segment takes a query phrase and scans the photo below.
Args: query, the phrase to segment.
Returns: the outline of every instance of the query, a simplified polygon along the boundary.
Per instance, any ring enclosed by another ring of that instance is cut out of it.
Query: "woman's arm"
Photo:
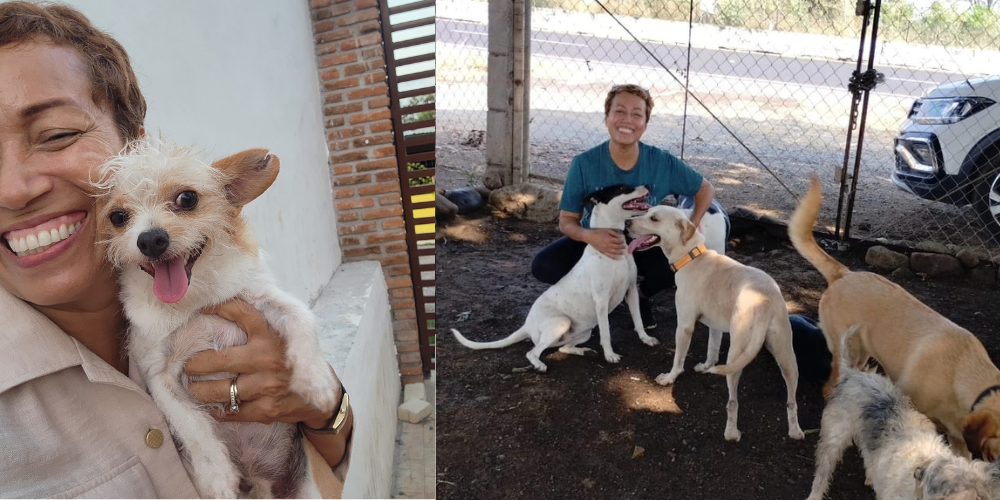
[[[564,211],[560,211],[559,218],[559,228],[562,233],[573,240],[586,243],[611,258],[615,259],[622,256],[626,249],[624,236],[616,231],[609,229],[588,229],[581,226],[581,214]]]
[[[336,398],[337,402],[332,412],[323,412],[306,403],[301,397],[290,389],[291,371],[286,367],[284,342],[259,311],[248,303],[235,299],[204,311],[235,323],[248,335],[247,344],[216,351],[204,351],[194,356],[185,366],[185,373],[190,376],[227,372],[239,373],[237,388],[241,400],[238,413],[212,413],[217,421],[258,422],[268,424],[275,422],[298,423],[317,429],[322,428],[339,409],[344,390],[339,379],[334,372]],[[339,433],[319,434],[305,430],[304,434],[333,468],[343,460],[353,428],[353,412],[349,412],[347,421]],[[189,383],[189,391],[197,400],[207,403],[229,403],[230,379]]]
[[[694,197],[694,207],[692,212],[691,221],[697,228],[701,229],[700,222],[710,206],[715,196],[715,191],[714,187],[707,179],[703,179],[700,187]]]

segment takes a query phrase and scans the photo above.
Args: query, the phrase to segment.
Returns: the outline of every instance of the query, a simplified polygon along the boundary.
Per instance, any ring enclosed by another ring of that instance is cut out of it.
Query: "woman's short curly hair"
[[[88,71],[92,87],[92,98],[97,105],[109,107],[122,138],[126,142],[139,138],[146,111],[146,102],[139,89],[138,82],[125,49],[108,34],[94,27],[84,15],[71,7],[54,4],[38,4],[22,1],[0,3],[0,47],[32,41],[49,42],[57,45],[76,49]]]
[[[651,115],[651,111],[653,107],[653,100],[648,90],[640,86],[633,84],[624,84],[622,85],[614,85],[608,93],[605,102],[605,118],[610,114],[611,104],[615,96],[624,93],[632,94],[643,99],[646,104],[646,123],[648,123]]]

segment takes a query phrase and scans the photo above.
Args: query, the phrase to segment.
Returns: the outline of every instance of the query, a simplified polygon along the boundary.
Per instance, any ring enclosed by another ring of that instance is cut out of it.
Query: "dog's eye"
[[[175,200],[175,203],[178,208],[185,210],[191,210],[197,205],[198,201],[198,196],[196,192],[192,191],[184,191],[179,194]]]
[[[128,213],[124,211],[116,211],[109,214],[109,219],[113,226],[118,227],[122,227],[128,220]]]
[[[658,219],[654,216],[653,216],[649,219],[654,222],[658,222]]]

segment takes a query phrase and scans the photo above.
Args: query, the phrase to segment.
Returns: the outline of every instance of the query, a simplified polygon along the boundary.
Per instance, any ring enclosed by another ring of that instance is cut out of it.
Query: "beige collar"
[[[26,382],[58,371],[80,365],[90,381],[101,383],[108,383],[146,393],[136,382],[141,380],[134,365],[130,363],[130,373],[138,380],[131,380],[101,359],[82,344],[64,332],[40,312],[24,301],[14,296],[4,288],[0,286],[0,318],[4,318],[0,330],[0,393]]]
[[[701,244],[686,253],[681,259],[670,265],[671,270],[676,273],[678,271],[684,266],[688,264],[696,258],[704,254],[708,250],[704,244]]]

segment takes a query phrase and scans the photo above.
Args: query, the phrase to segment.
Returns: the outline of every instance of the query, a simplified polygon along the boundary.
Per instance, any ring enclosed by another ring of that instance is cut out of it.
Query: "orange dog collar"
[[[707,248],[703,243],[690,251],[683,257],[676,262],[670,265],[671,270],[676,273],[678,270],[706,252]]]

